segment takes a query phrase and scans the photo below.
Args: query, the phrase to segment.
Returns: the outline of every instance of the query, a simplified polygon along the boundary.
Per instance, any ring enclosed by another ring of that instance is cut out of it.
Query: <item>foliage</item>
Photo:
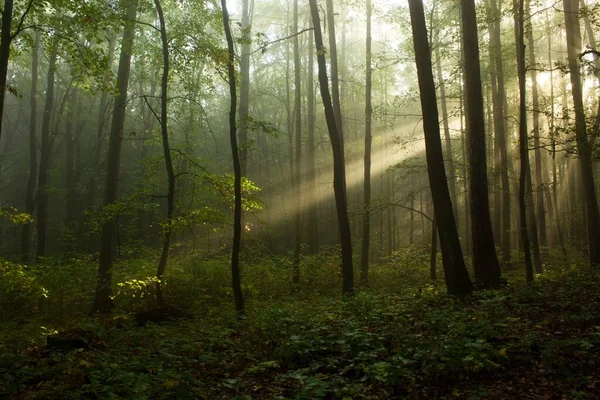
[[[384,279],[377,288],[359,292],[352,299],[340,300],[323,289],[310,290],[326,274],[336,275],[327,264],[340,262],[326,253],[309,261],[304,268],[318,275],[293,294],[280,290],[292,275],[287,258],[260,258],[250,253],[244,264],[248,313],[242,321],[231,312],[223,312],[222,303],[231,303],[227,256],[200,254],[181,259],[168,272],[165,294],[170,304],[183,305],[198,318],[165,325],[148,324],[143,328],[134,327],[133,314],[117,314],[95,321],[79,318],[73,323],[41,329],[30,323],[5,330],[0,340],[0,396],[11,398],[24,395],[43,398],[292,398],[300,399],[337,398],[375,399],[396,397],[459,398],[514,398],[527,389],[541,395],[562,393],[567,397],[598,397],[596,369],[600,362],[600,340],[598,315],[600,275],[575,265],[567,266],[551,259],[547,272],[531,284],[523,285],[519,270],[507,274],[512,285],[497,291],[478,292],[462,302],[446,296],[435,286],[423,281],[415,286],[406,281],[400,294],[382,290]],[[122,277],[117,298],[123,309],[135,310],[148,295],[155,280],[143,278],[153,266],[141,260],[130,260],[116,267]],[[92,349],[66,351],[40,346],[50,331],[86,333]],[[16,342],[15,331],[29,338],[16,348],[6,344]],[[500,382],[515,379],[510,388]],[[393,264],[402,274],[403,264]],[[420,268],[426,274],[427,264]]]

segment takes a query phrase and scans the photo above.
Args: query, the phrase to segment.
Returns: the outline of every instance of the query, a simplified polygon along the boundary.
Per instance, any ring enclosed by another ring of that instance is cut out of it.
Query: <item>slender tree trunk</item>
[[[539,246],[545,249],[548,245],[546,226],[546,214],[544,204],[544,194],[546,190],[543,178],[543,173],[542,158],[540,142],[540,111],[538,90],[537,83],[537,65],[535,55],[533,33],[531,26],[531,22],[529,22],[531,32],[528,36],[528,50],[530,71],[532,83],[533,129],[535,170],[536,202],[535,201],[536,210],[535,215],[538,228],[539,238]],[[530,16],[529,21],[532,21]]]
[[[501,274],[493,237],[489,207],[485,137],[482,86],[481,88],[478,36],[474,0],[461,0],[463,40],[465,64],[466,116],[466,128],[469,145],[470,183],[471,191],[470,195],[471,203],[473,250],[473,259],[476,281],[483,288],[499,287]]]
[[[342,146],[342,152],[344,152],[344,138],[340,96],[339,83],[339,76],[337,52],[335,22],[335,14],[333,0],[326,0],[328,32],[329,36],[329,49],[327,49],[330,57],[331,81],[331,91],[333,110],[337,128]]]
[[[429,44],[422,0],[409,0],[414,46],[418,77],[425,138],[427,165],[435,217],[433,221],[439,221],[438,228],[444,268],[444,272],[448,293],[453,295],[464,296],[472,291],[472,285],[464,262],[450,196],[443,160],[443,155],[439,127],[439,120]],[[435,222],[434,223],[431,237],[435,236]]]
[[[361,261],[361,283],[366,285],[368,281],[369,263],[370,235],[371,204],[371,156],[372,134],[372,103],[371,99],[372,77],[371,54],[372,43],[371,30],[372,6],[371,0],[366,0],[366,49],[365,72],[365,128],[364,173],[363,215],[362,238]]]
[[[491,15],[493,18],[493,29],[491,42],[494,46],[493,56],[494,68],[493,68],[496,90],[493,96],[494,130],[497,140],[500,156],[500,165],[499,169],[502,195],[502,232],[500,241],[501,245],[502,261],[504,265],[509,265],[511,261],[511,203],[509,173],[511,166],[510,158],[508,156],[507,141],[506,114],[507,114],[504,72],[501,44],[501,31],[500,27],[501,19],[501,0],[490,0]]]
[[[298,28],[298,0],[295,0],[293,10],[293,32],[294,36],[293,40],[294,52],[294,91],[295,95],[294,100],[295,159],[294,172],[295,199],[296,207],[294,220],[295,228],[294,262],[293,271],[293,284],[298,285],[300,281],[300,259],[302,236],[302,200],[301,175],[302,177],[301,165],[301,143],[302,119],[301,112],[302,106],[301,83],[301,67],[299,43]]]
[[[309,0],[314,29],[315,43],[318,64],[320,89],[323,102],[326,120],[333,152],[334,174],[334,178],[333,182],[339,228],[341,241],[342,262],[343,295],[353,294],[354,280],[350,226],[347,208],[346,184],[344,156],[342,139],[336,121],[331,96],[329,92],[326,64],[318,7],[315,0]]]
[[[319,248],[318,227],[318,210],[316,202],[316,178],[315,139],[315,103],[314,80],[314,43],[313,32],[311,31],[309,39],[308,60],[307,73],[308,71],[307,84],[307,137],[308,135],[306,165],[307,163],[307,201],[309,205],[307,212],[307,222],[309,230],[309,236],[310,250],[312,254],[317,253]]]
[[[524,30],[523,26],[524,16],[524,0],[517,0],[515,3],[514,17],[518,72],[519,94],[520,98],[519,105],[519,154],[520,158],[519,199],[520,230],[523,246],[525,261],[527,281],[532,281],[534,278],[527,224],[527,214],[526,210],[527,202],[527,197],[530,191],[526,186],[531,184],[528,179],[529,171],[528,141],[527,122],[526,99],[526,80],[525,57]]]
[[[163,150],[168,181],[167,208],[167,219],[164,229],[163,246],[157,270],[157,282],[156,286],[157,302],[160,307],[165,305],[163,294],[164,275],[168,259],[170,246],[172,221],[174,210],[175,188],[175,175],[170,150],[168,126],[168,91],[169,57],[168,40],[164,15],[160,0],[154,0],[155,6],[159,17],[163,60],[163,73],[161,87],[161,114],[160,121]]]
[[[112,121],[108,149],[107,165],[103,204],[105,208],[115,203],[118,197],[120,164],[121,160],[121,151],[127,101],[127,91],[129,79],[135,29],[135,22],[139,0],[123,0],[121,5],[126,8],[126,19],[123,34],[119,64],[117,75],[117,87],[118,93],[114,103]],[[101,235],[99,264],[95,297],[90,314],[110,312],[114,307],[112,296],[112,273],[114,242],[114,238],[118,222],[116,218],[111,218],[103,224]]]
[[[556,161],[556,133],[554,116],[555,112],[555,106],[552,100],[549,124],[552,154],[552,198],[555,211],[553,221],[555,227],[558,243],[561,248],[564,257],[566,257],[566,247],[565,247],[561,224],[561,219],[557,193],[558,193],[558,181]],[[552,50],[553,48],[552,35],[548,34],[548,65],[552,65]],[[550,70],[550,98],[554,100],[554,75],[552,70]],[[546,27],[549,32],[550,22],[547,9],[546,11]]]
[[[65,224],[67,231],[67,235],[72,237],[67,238],[65,251],[68,253],[74,250],[74,238],[71,236],[75,235],[77,202],[76,195],[76,180],[75,149],[75,139],[74,132],[77,128],[76,123],[76,117],[77,113],[76,109],[78,102],[77,90],[75,89],[71,95],[69,108],[67,114],[67,118],[65,130],[65,151],[66,177],[65,188],[66,192],[65,211]]]
[[[37,141],[36,137],[37,131],[37,100],[39,53],[41,32],[36,31],[34,38],[34,45],[32,51],[32,71],[30,99],[29,136],[29,149],[30,165],[26,191],[25,208],[26,213],[33,215],[35,208],[35,187],[37,175]],[[31,239],[33,223],[28,223],[23,225],[22,236],[22,259],[24,263],[30,261]]]
[[[457,227],[459,226],[458,219],[458,201],[456,187],[456,175],[453,156],[452,145],[452,141],[450,133],[449,120],[449,116],[447,108],[447,99],[444,79],[442,72],[442,58],[440,53],[439,28],[436,32],[437,42],[435,49],[436,65],[436,69],[442,115],[442,122],[444,134],[445,152],[445,156],[446,160],[445,164],[449,179],[448,182],[450,194],[453,205],[453,210]],[[436,7],[436,20],[439,20]]]
[[[6,90],[8,68],[8,64],[10,56],[10,47],[12,40],[12,34],[11,30],[12,26],[13,10],[13,0],[5,0],[3,9],[2,10],[2,26],[0,32],[0,136],[2,132],[2,124]]]
[[[587,132],[583,101],[580,65],[578,55],[581,51],[581,36],[578,18],[578,0],[563,0],[567,41],[568,60],[575,117],[576,144],[579,156],[582,181],[586,208],[589,260],[591,265],[600,267],[600,246],[597,245],[600,240],[600,215],[595,188],[595,184],[593,172],[591,151],[587,136]]]
[[[231,260],[232,282],[232,287],[234,295],[236,311],[241,315],[244,313],[244,300],[241,285],[241,281],[239,259],[241,244],[241,225],[242,203],[241,183],[242,179],[241,172],[241,165],[237,139],[236,118],[237,99],[235,69],[234,67],[235,57],[234,45],[230,27],[229,15],[227,9],[226,0],[221,0],[221,4],[223,17],[223,24],[228,47],[228,75],[230,94],[230,106],[229,117],[230,139],[234,171],[234,214],[233,239]]]
[[[53,39],[50,45],[45,104],[41,130],[41,150],[38,181],[37,206],[37,250],[36,254],[37,258],[46,256],[46,245],[48,210],[48,180],[51,151],[51,140],[50,138],[51,120],[54,104],[54,99],[55,77],[58,46],[57,40]]]
[[[100,173],[101,165],[100,160],[103,146],[102,145],[107,119],[107,113],[109,106],[109,94],[106,90],[101,92],[96,133],[96,140],[94,156],[92,168],[94,168],[89,180],[85,204],[86,208],[93,208],[96,196],[97,182]],[[112,65],[113,65],[116,42],[116,37],[112,35],[109,40],[107,69],[112,70]],[[103,87],[108,86],[108,78],[106,77],[103,81]],[[145,135],[143,131],[141,135]]]
[[[249,106],[250,61],[251,45],[251,22],[254,0],[242,0],[242,15],[241,19],[242,39],[240,63],[240,95],[238,112],[239,118],[239,147],[241,171],[243,177],[247,177],[248,153],[248,128]]]

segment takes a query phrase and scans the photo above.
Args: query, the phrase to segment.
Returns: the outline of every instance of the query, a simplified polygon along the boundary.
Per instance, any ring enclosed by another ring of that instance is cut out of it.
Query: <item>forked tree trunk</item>
[[[473,264],[475,272],[475,278],[478,285],[484,288],[494,288],[499,286],[501,274],[493,236],[489,207],[486,152],[482,86],[481,87],[478,35],[474,0],[461,0],[462,24],[462,33],[465,62],[466,120],[470,175],[470,196],[473,248]],[[439,225],[443,224],[438,219]]]
[[[422,0],[409,0],[415,55],[416,60],[425,138],[426,154],[429,179],[434,207],[435,221],[439,223],[438,228],[444,268],[444,272],[448,294],[463,296],[472,292],[472,284],[465,265],[453,212],[452,205],[445,172],[439,126],[439,120],[432,66]],[[432,231],[435,236],[435,222]]]
[[[325,59],[325,49],[324,49],[318,8],[315,0],[309,0],[314,29],[315,43],[317,54],[320,88],[325,114],[325,116],[333,152],[334,176],[333,184],[341,242],[342,260],[343,295],[348,295],[352,294],[354,289],[354,280],[350,226],[347,207],[345,167],[344,158],[343,145],[334,114],[334,110],[328,84],[327,71]]]

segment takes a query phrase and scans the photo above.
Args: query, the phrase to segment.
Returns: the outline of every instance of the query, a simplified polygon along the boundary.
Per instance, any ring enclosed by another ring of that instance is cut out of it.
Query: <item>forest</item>
[[[600,399],[600,143],[600,2],[593,0],[0,0],[0,399]]]

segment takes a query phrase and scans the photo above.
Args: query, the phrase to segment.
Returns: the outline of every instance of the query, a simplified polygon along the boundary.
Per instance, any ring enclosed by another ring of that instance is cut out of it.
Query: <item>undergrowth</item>
[[[119,284],[115,288],[119,312],[94,320],[85,317],[85,296],[92,292],[93,278],[83,276],[95,267],[83,259],[54,264],[54,271],[70,268],[81,272],[77,285],[61,277],[66,271],[53,274],[49,267],[2,266],[12,274],[0,284],[1,296],[12,300],[1,307],[4,322],[0,336],[0,397],[41,399],[98,398],[151,399],[193,398],[214,399],[302,399],[325,398],[356,399],[415,398],[600,398],[600,324],[600,273],[553,258],[533,283],[524,284],[520,268],[506,272],[509,285],[499,290],[478,292],[462,301],[446,296],[443,283],[428,282],[427,252],[399,253],[387,263],[373,267],[370,284],[350,299],[339,300],[338,260],[331,251],[305,259],[302,268],[303,283],[299,289],[291,290],[291,265],[287,257],[247,257],[244,272],[245,291],[249,307],[243,320],[233,313],[226,258],[197,255],[179,259],[170,266],[166,295],[171,305],[187,311],[193,318],[162,324],[136,325],[133,312],[152,304],[152,263],[142,260],[126,260],[115,268]],[[46,346],[46,336],[60,331],[83,337],[85,345],[74,349]]]

